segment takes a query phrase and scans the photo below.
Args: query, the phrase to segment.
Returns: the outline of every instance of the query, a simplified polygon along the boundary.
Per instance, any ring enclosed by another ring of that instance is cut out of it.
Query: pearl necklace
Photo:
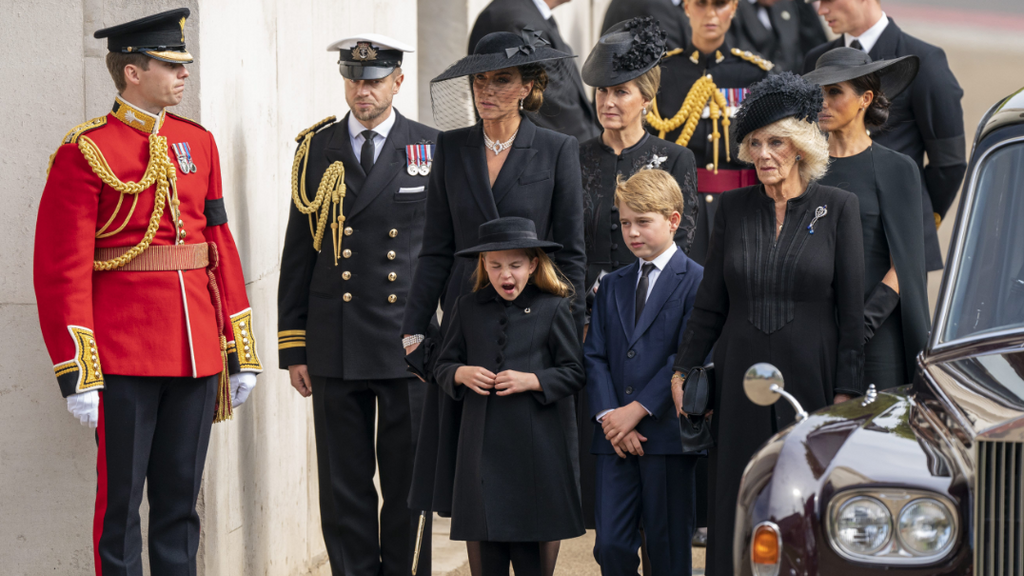
[[[486,132],[484,132],[485,148],[493,151],[496,156],[506,149],[510,148],[518,133],[518,129],[507,141],[501,142],[494,141],[487,136]]]

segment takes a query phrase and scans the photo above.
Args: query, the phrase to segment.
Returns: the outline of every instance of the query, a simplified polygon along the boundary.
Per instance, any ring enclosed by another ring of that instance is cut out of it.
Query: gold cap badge
[[[351,51],[352,59],[356,61],[373,61],[377,59],[377,50],[374,49],[369,42],[358,42],[356,46]]]

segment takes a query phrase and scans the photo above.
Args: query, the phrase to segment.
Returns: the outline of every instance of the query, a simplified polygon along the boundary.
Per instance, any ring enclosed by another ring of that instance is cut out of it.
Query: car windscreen
[[[1017,142],[999,148],[984,159],[978,169],[977,183],[966,225],[963,248],[960,254],[958,271],[952,288],[946,323],[939,335],[943,342],[1017,329],[1024,331],[1024,142]]]

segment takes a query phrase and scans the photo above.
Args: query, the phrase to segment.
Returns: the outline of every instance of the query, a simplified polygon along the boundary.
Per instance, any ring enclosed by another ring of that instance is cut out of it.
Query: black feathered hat
[[[168,62],[185,64],[193,62],[193,57],[186,51],[184,36],[185,23],[190,14],[189,8],[180,8],[148,16],[122,24],[98,30],[94,34],[94,38],[107,38],[107,47],[110,52],[132,53],[141,53],[152,58]]]
[[[816,122],[823,103],[823,96],[820,88],[797,75],[790,72],[784,72],[780,74],[770,76],[752,86],[734,120],[735,142],[742,142],[745,136],[754,131],[786,118],[792,117],[800,121]]]
[[[573,55],[550,48],[548,41],[542,37],[541,33],[530,28],[524,28],[520,34],[509,32],[494,32],[486,35],[478,41],[473,53],[457,61],[430,82],[435,83],[468,75],[514,67],[562,59],[575,58]]]
[[[619,85],[639,77],[657,65],[666,51],[666,34],[660,29],[658,21],[651,17],[637,17],[616,24],[602,35],[588,57],[582,69],[582,78],[587,84],[598,88]]]
[[[919,58],[913,55],[887,60],[872,61],[869,55],[862,51],[854,48],[839,47],[825,53],[816,60],[815,70],[803,75],[804,79],[813,84],[824,86],[836,84],[865,76],[872,73],[878,73],[882,93],[891,100],[906,89],[916,77],[919,67]]]
[[[534,221],[528,218],[514,217],[506,217],[488,221],[478,226],[478,245],[456,252],[455,256],[464,257],[475,257],[484,252],[534,248],[539,248],[547,252],[551,252],[561,249],[563,245],[553,242],[538,240]]]

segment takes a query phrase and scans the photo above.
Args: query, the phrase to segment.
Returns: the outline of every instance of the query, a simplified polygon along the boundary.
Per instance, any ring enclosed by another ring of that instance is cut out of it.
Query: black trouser
[[[138,377],[106,374],[105,389],[100,392],[100,407],[98,429],[97,495],[93,534],[98,576],[141,576],[143,572],[141,553],[142,546],[139,511],[144,484],[148,479],[150,572],[152,576],[194,576],[200,535],[199,517],[195,509],[203,472],[213,419],[218,375],[202,378]]]
[[[510,562],[515,576],[541,576],[540,542],[490,542],[484,541],[479,543],[481,552],[482,576],[508,576]]]
[[[318,463],[321,523],[332,571],[335,576],[409,576],[411,568],[420,511],[410,511],[407,502],[411,480],[416,433],[422,408],[425,385],[416,378],[356,381],[312,376],[314,419]],[[417,573],[428,576],[431,572],[431,523],[428,515]],[[383,501],[378,524],[378,497],[373,482],[375,468],[379,468],[379,478]],[[374,431],[375,415],[377,424],[376,441]]]

